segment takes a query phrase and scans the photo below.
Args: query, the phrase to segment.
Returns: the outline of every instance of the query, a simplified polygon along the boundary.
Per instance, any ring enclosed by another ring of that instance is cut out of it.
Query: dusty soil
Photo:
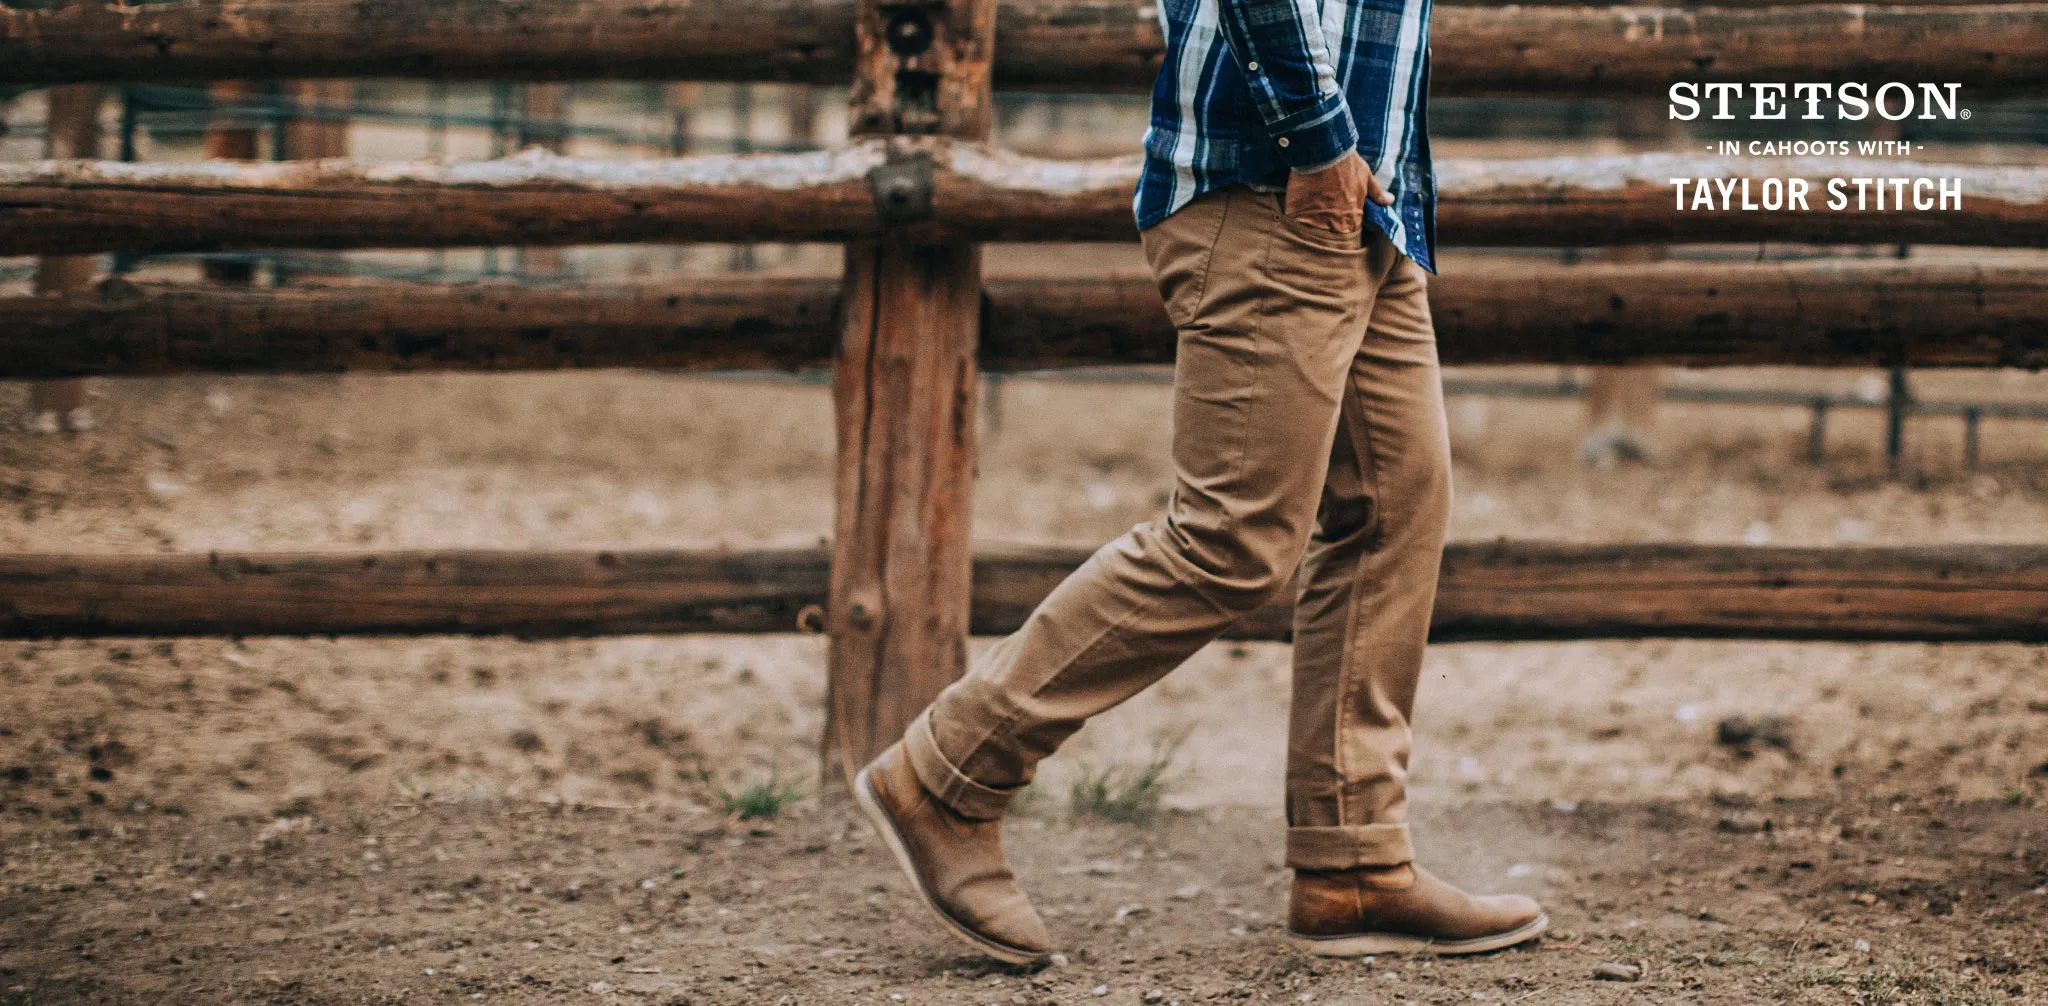
[[[1287,670],[1282,646],[1212,646],[1158,688],[1096,722],[1055,758],[1011,836],[1027,884],[1046,907],[1070,963],[1035,975],[982,965],[936,936],[842,799],[814,775],[824,647],[815,637],[510,640],[127,640],[0,643],[0,1003],[644,1000],[689,1003],[934,1002],[1217,1002],[2048,1002],[2048,812],[2048,650],[2034,647],[1640,642],[1441,646],[1427,665],[1414,777],[1426,859],[1457,881],[1542,895],[1560,932],[1539,947],[1469,962],[1312,963],[1281,948],[1277,796]],[[652,547],[814,543],[829,525],[830,410],[818,386],[603,372],[599,374],[102,382],[96,431],[53,438],[0,433],[0,549],[118,551],[215,548]],[[1961,471],[1955,431],[1917,419],[1903,478],[1885,475],[1877,414],[1841,416],[1823,468],[1805,466],[1803,412],[1685,407],[1666,411],[1666,464],[1593,473],[1572,464],[1575,404],[1454,401],[1458,538],[1886,543],[2048,539],[2048,437],[2037,424],[1987,424],[1981,470]],[[1166,484],[1164,388],[1008,379],[986,412],[976,530],[991,540],[1100,541],[1152,512]],[[1135,762],[1182,735],[1162,815],[1148,827],[1074,819],[1064,796],[1076,772]],[[805,794],[772,823],[729,820],[715,794],[776,775]],[[2041,376],[1929,376],[1925,396],[2048,400]],[[1750,372],[1679,379],[1852,390],[1869,374]],[[1723,745],[1716,725],[1729,716],[1784,718],[1782,737]],[[1604,961],[1646,963],[1642,983],[1593,982]],[[0,414],[20,408],[22,387],[0,384]]]
[[[1065,949],[1065,963],[1037,972],[998,966],[961,951],[923,919],[892,864],[839,800],[755,829],[702,812],[431,803],[390,805],[336,819],[271,825],[103,810],[11,827],[3,971],[6,1003],[617,1001],[706,1004],[843,1002],[978,1003],[1160,1002],[2001,1003],[2048,1000],[2039,966],[2048,948],[2048,871],[2039,812],[2000,803],[1790,801],[1735,808],[1706,802],[1551,809],[1493,802],[1429,813],[1421,828],[1445,873],[1476,885],[1514,885],[1546,896],[1557,928],[1538,945],[1481,959],[1321,961],[1295,955],[1279,939],[1286,876],[1268,820],[1242,811],[1176,816],[1153,827],[1079,826],[1027,816],[1010,824],[1014,855]],[[1612,961],[1645,968],[1636,984],[1593,981],[1593,968]]]

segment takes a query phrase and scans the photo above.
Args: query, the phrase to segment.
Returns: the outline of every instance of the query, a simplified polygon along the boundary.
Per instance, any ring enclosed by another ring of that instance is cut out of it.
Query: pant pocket
[[[1142,244],[1170,320],[1179,328],[1189,327],[1200,312],[1217,243],[1229,214],[1232,193],[1228,189],[1207,193],[1141,234]]]

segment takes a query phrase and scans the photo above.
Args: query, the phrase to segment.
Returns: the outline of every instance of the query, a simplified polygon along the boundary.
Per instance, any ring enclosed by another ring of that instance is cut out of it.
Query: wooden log
[[[670,284],[545,287],[397,284],[233,290],[115,280],[66,296],[0,298],[0,378],[125,375],[654,367],[685,370],[796,369],[830,365],[840,331],[838,279],[706,278]],[[1868,260],[1757,264],[1665,263],[1450,271],[1432,281],[1431,297],[1442,358],[1449,363],[1885,366],[2041,368],[2048,365],[2048,275],[2028,267]],[[1013,278],[989,280],[979,364],[996,371],[1171,363],[1176,338],[1149,276],[1115,275],[1073,279]]]
[[[869,174],[885,164],[917,181],[929,172],[930,205],[894,222],[893,232],[915,241],[1127,241],[1136,238],[1129,204],[1138,169],[1134,158],[1066,162],[1028,158],[934,137],[860,141],[834,151],[788,154],[713,155],[646,161],[577,160],[536,152],[502,160],[465,163],[124,164],[115,162],[0,163],[0,255],[280,247],[431,247],[636,242],[846,241],[874,237],[883,230]],[[1439,229],[1446,244],[1473,246],[1564,246],[1725,241],[2048,246],[2048,169],[1841,158],[1741,159],[1646,155],[1441,162]],[[1678,210],[1671,177],[1749,179],[1756,195],[1767,178],[1883,177],[1960,179],[1964,194],[1960,211],[1828,211],[1817,191],[1810,211]]]
[[[910,233],[932,201],[933,162],[911,136],[986,140],[992,124],[990,69],[995,40],[996,0],[934,0],[917,6],[860,0],[856,23],[857,55],[849,102],[851,130],[886,142],[885,160],[865,175],[878,235],[847,244],[842,292],[842,333],[833,371],[837,447],[835,539],[825,626],[830,637],[827,715],[820,747],[828,779],[836,764],[847,779],[899,738],[925,706],[966,670],[972,556],[970,534],[981,295],[981,248],[962,239],[937,240]]]
[[[630,78],[843,83],[855,72],[855,0],[544,0],[517,4],[472,0],[175,0],[144,5],[97,3],[74,11],[0,9],[0,84],[102,80],[410,76],[504,79]],[[1955,81],[1972,92],[2037,90],[2048,84],[2048,7],[2037,3],[1795,4],[1440,5],[1435,12],[1433,86],[1438,94],[1661,94],[1673,80],[1772,81]],[[1004,43],[993,68],[996,87],[1034,90],[1146,91],[1152,84],[1164,48],[1152,5],[1122,0],[1003,2],[997,15]]]
[[[312,636],[456,634],[546,637],[689,632],[748,633],[797,631],[800,616],[827,596],[828,550],[749,552],[435,552],[0,556],[0,637],[256,635]],[[2048,547],[2034,544],[1897,548],[1763,548],[1703,545],[1593,546],[1495,542],[1455,544],[1447,551],[1431,637],[1439,642],[1662,637],[1778,639],[2048,642]],[[1089,553],[1080,548],[1010,548],[985,551],[974,562],[972,629],[980,635],[1012,632],[1040,599]],[[1231,633],[1234,638],[1284,640],[1290,623],[1284,604],[1256,611]]]

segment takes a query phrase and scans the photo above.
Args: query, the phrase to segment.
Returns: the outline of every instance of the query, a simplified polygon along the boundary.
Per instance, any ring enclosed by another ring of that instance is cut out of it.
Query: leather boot
[[[1050,940],[1045,926],[1017,884],[1003,853],[999,820],[974,820],[958,815],[927,792],[914,773],[900,741],[856,775],[854,795],[926,905],[949,932],[986,955],[1011,964],[1038,964],[1050,959]]]
[[[1346,957],[1380,953],[1423,952],[1447,955],[1479,953],[1505,948],[1539,936],[1547,927],[1547,917],[1535,901],[1521,895],[1470,896],[1418,867],[1411,866],[1332,871],[1296,871],[1291,892],[1289,930],[1297,947],[1321,956]]]

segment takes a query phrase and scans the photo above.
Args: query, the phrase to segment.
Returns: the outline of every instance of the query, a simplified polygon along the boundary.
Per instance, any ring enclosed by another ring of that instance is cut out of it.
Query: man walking
[[[1172,452],[1177,484],[1166,514],[1102,547],[856,779],[855,794],[925,901],[949,931],[992,957],[1019,964],[1045,960],[1050,938],[1003,859],[999,817],[1040,761],[1090,718],[1139,692],[1277,593],[1295,587],[1294,676],[1286,777],[1286,862],[1295,870],[1288,928],[1307,950],[1337,956],[1415,950],[1465,954],[1507,947],[1541,934],[1547,919],[1527,897],[1472,898],[1415,866],[1405,811],[1410,721],[1450,508],[1449,452],[1425,273],[1434,266],[1434,188],[1425,129],[1429,0],[1162,0],[1169,47],[1155,91],[1135,209],[1144,247],[1178,335]]]

